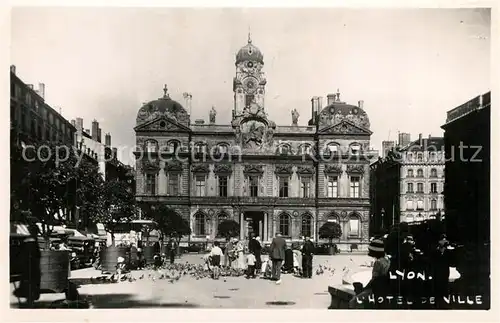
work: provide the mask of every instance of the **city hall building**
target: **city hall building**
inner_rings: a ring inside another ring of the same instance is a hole
[[[266,79],[264,75],[264,56],[249,37],[247,44],[237,52],[235,74],[233,81],[234,105],[231,124],[218,124],[214,107],[209,113],[209,123],[200,120],[192,121],[188,112],[191,108],[191,94],[184,92],[182,104],[170,97],[165,85],[163,97],[145,104],[138,111],[136,122],[136,199],[143,203],[165,203],[190,222],[192,233],[188,241],[210,241],[217,237],[218,223],[225,219],[232,219],[240,224],[240,239],[246,238],[251,234],[260,236],[264,242],[269,242],[278,231],[290,241],[300,240],[302,236],[310,236],[315,241],[319,241],[318,230],[326,221],[338,222],[342,228],[342,237],[334,242],[343,250],[355,245],[360,249],[366,248],[369,239],[368,228],[370,219],[369,188],[369,161],[378,155],[370,149],[370,123],[361,100],[356,106],[340,101],[340,93],[329,94],[324,108],[320,97],[312,97],[311,116],[307,126],[298,126],[298,112],[292,108],[289,124],[277,124],[266,115]]]

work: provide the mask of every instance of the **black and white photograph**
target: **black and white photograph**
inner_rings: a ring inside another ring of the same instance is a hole
[[[179,309],[464,310],[483,312],[492,308],[491,259],[491,169],[492,9],[488,7],[447,8],[291,7],[107,7],[22,6],[10,8],[10,167],[9,308],[22,314],[27,309],[69,309],[89,313],[94,309]]]

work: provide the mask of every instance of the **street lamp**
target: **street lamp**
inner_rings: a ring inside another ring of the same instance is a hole
[[[384,228],[384,220],[385,210],[383,207],[380,212],[381,214],[381,232]]]

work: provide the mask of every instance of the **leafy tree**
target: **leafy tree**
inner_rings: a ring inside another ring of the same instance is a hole
[[[95,213],[90,213],[91,220],[96,223],[102,223],[106,232],[110,233],[112,240],[112,245],[115,246],[115,241],[114,234],[118,225],[121,223],[127,223],[136,218],[137,214],[137,208],[134,195],[129,188],[128,183],[117,179],[104,182],[101,186],[99,205],[94,208]]]
[[[219,237],[223,237],[227,239],[239,236],[240,232],[240,225],[235,221],[231,219],[225,219],[219,223],[217,230],[217,236]]]
[[[24,148],[17,146],[11,147],[11,163],[13,167],[11,177],[12,184],[11,203],[14,207],[13,212],[14,216],[28,210],[33,220],[41,224],[41,234],[45,239],[47,246],[54,225],[61,225],[69,222],[77,204],[76,198],[78,185],[81,193],[98,189],[101,179],[96,166],[82,159],[76,150],[72,147],[50,143],[44,143]]]
[[[156,222],[161,235],[161,241],[166,237],[171,238],[176,240],[177,244],[179,244],[180,240],[183,236],[190,235],[191,231],[189,223],[180,215],[172,209],[166,205],[161,203],[156,203],[152,204],[143,204],[142,208],[144,212],[144,217],[148,219],[152,220]]]
[[[335,222],[325,222],[319,229],[319,237],[329,239],[329,244],[332,245],[332,243],[333,239],[337,239],[341,237],[342,233],[341,227],[339,223]]]

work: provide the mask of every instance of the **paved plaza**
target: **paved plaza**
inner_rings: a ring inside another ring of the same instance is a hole
[[[366,255],[345,254],[332,256],[314,256],[313,279],[302,279],[289,274],[282,275],[282,283],[278,285],[271,281],[264,279],[247,279],[243,277],[222,277],[218,280],[213,280],[209,278],[199,278],[187,275],[173,282],[167,279],[159,279],[164,271],[143,270],[130,273],[137,280],[104,284],[95,282],[94,278],[101,276],[100,271],[90,268],[73,271],[71,279],[77,282],[83,282],[79,288],[79,294],[87,300],[92,308],[145,308],[149,307],[178,308],[247,308],[262,309],[275,307],[280,308],[296,308],[327,309],[330,304],[330,296],[327,291],[329,286],[340,284],[347,271],[354,272],[361,270],[370,270],[362,266],[369,264],[370,259]],[[55,301],[64,300],[64,294],[41,294],[38,307],[49,307]],[[199,264],[203,262],[201,254],[189,254],[176,261],[183,263]],[[11,295],[11,307],[18,307],[17,299]]]

